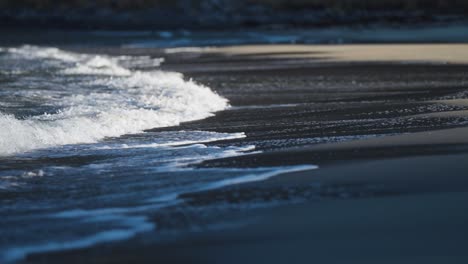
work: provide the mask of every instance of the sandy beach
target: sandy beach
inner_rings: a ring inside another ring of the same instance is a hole
[[[309,263],[466,263],[468,259],[467,244],[468,160],[468,46],[464,44],[428,45],[352,45],[330,46],[285,45],[243,46],[166,51],[142,49],[136,53],[165,54],[164,70],[183,72],[185,76],[205,85],[230,100],[232,107],[204,120],[184,123],[177,127],[159,128],[150,131],[197,130],[223,132],[244,132],[247,137],[208,143],[214,146],[256,145],[256,152],[250,155],[206,161],[196,166],[206,168],[226,167],[230,168],[314,164],[320,169],[285,174],[262,181],[247,183],[209,191],[186,194],[181,197],[184,205],[159,212],[152,217],[158,228],[127,241],[104,244],[92,248],[28,256],[22,263]],[[126,49],[108,51],[126,54]]]

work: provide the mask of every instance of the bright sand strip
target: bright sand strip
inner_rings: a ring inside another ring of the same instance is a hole
[[[468,44],[375,44],[363,45],[358,45],[252,45],[225,47],[218,47],[198,50],[198,52],[205,53],[220,53],[233,56],[239,55],[269,58],[313,58],[322,61],[372,62],[427,62],[444,63],[463,64],[468,63]]]

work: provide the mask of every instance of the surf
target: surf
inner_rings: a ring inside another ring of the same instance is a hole
[[[35,97],[38,97],[58,110],[39,115],[22,117],[0,112],[0,155],[10,155],[43,148],[47,148],[70,144],[87,143],[94,143],[109,137],[117,137],[127,134],[139,133],[152,128],[174,126],[184,122],[207,118],[215,112],[229,107],[228,101],[205,86],[186,79],[179,73],[162,71],[158,69],[147,71],[132,70],[132,62],[144,63],[157,67],[162,62],[162,58],[136,57],[124,56],[114,57],[103,55],[80,54],[49,47],[23,46],[17,48],[3,48],[1,59],[14,59],[23,63],[37,64],[40,69],[46,72],[66,91],[59,98],[48,89],[37,89],[33,91]],[[34,78],[41,78],[40,71]],[[29,96],[26,90],[25,97]]]

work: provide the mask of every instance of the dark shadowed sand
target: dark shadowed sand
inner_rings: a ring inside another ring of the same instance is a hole
[[[265,181],[249,183],[211,191],[184,195],[183,206],[154,215],[158,230],[137,237],[129,241],[103,245],[88,249],[28,256],[24,263],[468,263],[468,210],[468,63],[468,45],[363,45],[359,46],[251,46],[201,49],[169,50],[164,68],[184,73],[187,77],[207,85],[229,99],[233,107],[205,120],[187,123],[179,127],[156,130],[203,130],[223,132],[246,132],[247,138],[211,143],[217,145],[254,145],[262,152],[240,157],[209,161],[199,165],[206,167],[249,167],[306,164],[317,164],[320,169],[281,175]],[[132,50],[140,53],[161,54],[155,50]],[[108,52],[126,53],[125,49]]]

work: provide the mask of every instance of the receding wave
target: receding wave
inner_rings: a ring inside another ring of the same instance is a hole
[[[142,58],[118,57],[72,53],[55,48],[46,48],[30,46],[25,46],[18,48],[4,48],[4,56],[10,56],[23,61],[34,60],[41,60],[41,67],[49,65],[57,79],[64,78],[57,85],[67,86],[69,91],[59,98],[48,89],[34,91],[34,97],[56,98],[47,102],[59,109],[54,112],[20,118],[12,114],[0,113],[0,155],[9,155],[37,149],[77,143],[93,143],[107,137],[115,137],[131,133],[137,133],[151,128],[177,125],[181,122],[206,118],[216,111],[222,110],[228,107],[228,102],[207,87],[184,79],[181,74],[157,70],[147,71],[132,70],[132,60],[141,62]],[[147,57],[145,62],[155,67],[163,60],[159,58],[154,59]],[[89,75],[91,78],[69,78],[77,75]]]

